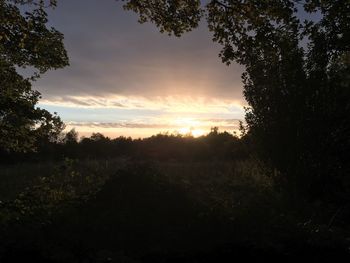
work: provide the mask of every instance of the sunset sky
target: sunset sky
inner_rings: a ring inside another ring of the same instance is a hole
[[[111,137],[116,137],[121,135],[135,137],[145,137],[161,132],[191,133],[196,136],[206,133],[214,126],[232,133],[237,127],[238,120],[243,119],[245,102],[242,96],[241,69],[238,65],[225,66],[218,56],[221,47],[211,41],[211,35],[208,31],[205,22],[197,29],[178,38],[160,34],[153,24],[138,24],[137,15],[123,10],[122,3],[114,0],[60,0],[56,9],[49,12],[49,23],[64,34],[66,48],[70,58],[70,67],[46,73],[34,86],[43,94],[39,106],[59,114],[69,130],[74,127],[82,135],[88,135],[93,132],[100,132]]]

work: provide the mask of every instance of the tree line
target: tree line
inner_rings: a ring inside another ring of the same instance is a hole
[[[62,133],[59,140],[39,142],[35,152],[20,153],[12,152],[0,151],[0,162],[4,164],[15,164],[19,162],[28,162],[61,161],[67,159],[77,159],[84,160],[89,159],[96,160],[118,158],[136,159],[146,161],[221,161],[245,159],[249,156],[248,143],[233,134],[226,132],[219,132],[215,126],[209,134],[197,138],[187,135],[162,133],[143,139],[134,139],[122,136],[112,139],[100,133],[94,133],[89,137],[83,137],[79,139],[78,133],[73,129],[66,133]]]

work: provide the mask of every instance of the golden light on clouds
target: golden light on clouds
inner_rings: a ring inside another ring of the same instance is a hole
[[[120,136],[129,136],[134,138],[147,137],[160,133],[177,134],[188,136],[198,137],[209,133],[212,127],[217,127],[222,131],[226,131],[232,133],[238,131],[238,121],[242,119],[244,114],[243,105],[238,101],[225,100],[225,99],[182,96],[154,97],[116,96],[111,96],[102,97],[80,96],[66,96],[42,101],[40,106],[51,107],[52,111],[57,111],[66,124],[66,131],[74,128],[83,136],[88,136],[95,132],[99,132],[113,138]]]
[[[91,108],[111,108],[134,109],[161,110],[178,113],[185,112],[199,113],[220,112],[224,112],[234,107],[238,109],[243,109],[244,103],[245,102],[221,99],[200,97],[180,96],[154,97],[123,96],[108,95],[104,96],[65,96],[55,97],[48,99],[42,99],[40,104],[52,106],[70,107]]]

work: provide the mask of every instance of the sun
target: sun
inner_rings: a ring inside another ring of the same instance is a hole
[[[174,120],[174,124],[179,127],[177,130],[178,133],[184,136],[188,136],[199,137],[203,135],[205,135],[206,132],[200,127],[202,123],[198,120],[191,118],[181,118]]]
[[[183,127],[178,129],[179,134],[184,135],[189,135],[191,131],[190,128],[186,127]]]
[[[191,131],[191,133],[193,136],[194,137],[199,137],[205,135],[206,132],[204,130],[200,129],[195,129]]]
[[[178,133],[184,136],[189,136],[198,137],[202,136],[206,133],[203,129],[191,127],[183,127],[178,129]]]
[[[185,117],[183,118],[177,118],[172,120],[171,123],[174,127],[177,127],[176,130],[177,133],[183,136],[188,136],[199,137],[204,135],[208,132],[202,127],[205,127],[203,121],[193,118]]]

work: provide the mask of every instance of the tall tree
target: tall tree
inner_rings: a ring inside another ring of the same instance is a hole
[[[35,107],[40,97],[40,93],[36,91],[32,90],[32,82],[43,73],[50,69],[56,69],[68,65],[68,59],[66,51],[63,44],[63,35],[53,28],[47,27],[47,14],[44,9],[57,5],[55,0],[46,1],[44,0],[0,0],[0,104],[0,150],[7,151],[25,151],[34,150],[37,139],[54,140],[63,127],[63,124],[58,116],[50,114],[48,111]],[[28,78],[24,78],[17,70],[21,68],[29,68],[34,71],[33,75]]]
[[[213,40],[223,45],[220,56],[225,63],[238,62],[246,68],[242,77],[244,85],[244,95],[249,105],[246,112],[246,122],[258,153],[265,162],[278,170],[276,180],[280,186],[295,196],[303,196],[309,198],[349,201],[349,174],[350,166],[346,156],[350,153],[350,124],[349,120],[350,108],[350,0],[344,0],[210,0],[206,1],[176,0],[148,1],[144,0],[124,0],[125,8],[139,13],[141,22],[151,21],[157,25],[161,31],[178,36],[198,26],[201,17],[205,17],[209,28],[213,33]]]

